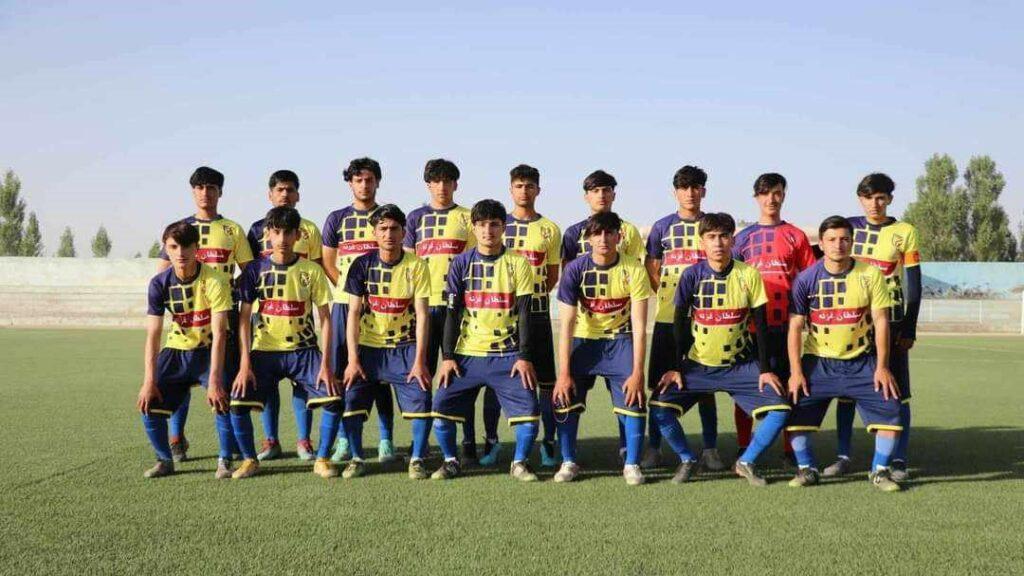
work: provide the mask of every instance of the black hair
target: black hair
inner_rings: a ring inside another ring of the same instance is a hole
[[[622,220],[615,212],[604,212],[593,214],[587,220],[583,230],[583,234],[586,238],[602,232],[621,232]]]
[[[213,185],[223,189],[224,181],[224,175],[220,172],[212,168],[205,166],[201,166],[194,171],[189,180],[190,186],[194,188],[209,185]]]
[[[677,170],[673,177],[673,188],[677,190],[681,189],[699,187],[705,187],[707,180],[707,175],[705,171],[695,166],[687,165]]]
[[[295,208],[283,206],[273,208],[267,212],[264,225],[266,230],[275,229],[279,229],[287,232],[298,230],[301,222],[301,218],[299,213]]]
[[[841,228],[847,230],[852,237],[854,231],[851,223],[847,218],[836,215],[825,218],[819,227],[819,239],[823,236],[826,231],[832,229],[839,229]]]
[[[477,202],[472,208],[471,213],[471,223],[475,223],[483,221],[496,219],[505,222],[507,217],[507,211],[502,203],[492,199],[486,199]]]
[[[367,157],[353,159],[349,164],[348,168],[343,171],[344,181],[349,182],[355,176],[364,170],[373,173],[379,183],[382,179],[382,174],[380,164],[376,161]]]
[[[424,181],[427,183],[441,181],[448,181],[457,182],[460,177],[460,172],[457,166],[450,160],[441,158],[429,160],[426,164],[424,170]]]
[[[895,188],[895,183],[889,176],[883,173],[873,173],[864,177],[857,186],[857,196],[866,197],[878,193],[883,193],[891,196]]]
[[[524,164],[519,164],[510,171],[510,183],[519,180],[532,182],[539,186],[540,182],[540,175],[539,170],[531,166]]]
[[[182,220],[173,223],[167,226],[164,231],[161,240],[165,244],[168,238],[173,238],[180,246],[185,247],[198,244],[199,240],[199,232],[193,225],[188,222]]]
[[[699,222],[698,229],[698,235],[702,237],[705,233],[716,231],[731,235],[735,232],[736,228],[735,222],[732,216],[723,212],[718,213],[707,213],[702,216]]]
[[[781,186],[784,192],[788,184],[785,177],[777,173],[763,173],[754,181],[753,188],[754,196],[767,193],[774,188],[780,186]]]
[[[396,204],[386,204],[379,207],[371,213],[368,220],[371,226],[375,227],[383,220],[387,219],[395,221],[402,227],[406,227],[407,219],[405,214]]]
[[[583,190],[588,191],[595,188],[602,187],[610,187],[614,189],[617,185],[617,181],[612,175],[602,170],[597,170],[588,175],[583,182]]]
[[[299,179],[296,173],[290,170],[277,170],[269,177],[269,188],[273,189],[278,183],[287,182],[293,183],[298,190],[300,184]]]

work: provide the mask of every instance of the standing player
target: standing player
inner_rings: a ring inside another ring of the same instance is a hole
[[[364,471],[362,448],[362,427],[375,397],[373,387],[390,386],[394,388],[403,417],[412,420],[413,441],[408,472],[411,479],[424,479],[429,476],[422,463],[428,448],[431,412],[431,375],[427,363],[430,283],[426,262],[401,248],[407,218],[397,206],[390,204],[379,207],[369,218],[380,249],[358,257],[349,268],[345,289],[350,294],[347,342],[349,362],[344,374],[345,394],[344,431],[348,436],[353,458],[342,474],[344,478],[360,477]]]
[[[468,406],[472,405],[481,387],[494,388],[509,423],[516,427],[516,447],[510,471],[512,477],[522,481],[534,481],[538,478],[529,468],[527,459],[538,432],[539,409],[535,390],[536,374],[531,361],[533,347],[529,322],[533,287],[533,273],[527,260],[504,247],[503,238],[507,215],[504,205],[494,200],[483,200],[473,206],[471,217],[477,247],[457,257],[452,264],[448,278],[448,306],[443,339],[443,360],[439,373],[439,387],[433,399],[434,430],[444,457],[444,463],[431,477],[435,479],[451,479],[461,474],[461,468],[457,458],[455,423],[463,421]]]
[[[458,205],[454,201],[454,194],[457,190],[460,171],[454,163],[445,159],[432,159],[427,162],[424,169],[424,178],[430,198],[429,203],[412,211],[408,216],[408,224],[405,228],[404,248],[414,253],[428,264],[431,291],[429,301],[430,311],[429,342],[427,350],[427,370],[434,371],[437,367],[447,307],[445,289],[448,270],[455,257],[474,245],[475,241],[471,229],[469,209]],[[475,409],[469,412],[463,425],[464,439],[462,445],[464,462],[476,462],[478,458],[475,437]]]
[[[591,249],[568,265],[559,286],[558,297],[560,302],[559,377],[554,392],[556,410],[564,419],[558,420],[559,439],[563,463],[554,478],[554,482],[570,482],[579,475],[579,467],[575,460],[580,413],[585,409],[587,395],[599,375],[603,378],[612,398],[613,410],[626,434],[626,451],[623,475],[628,485],[642,485],[644,477],[639,466],[646,414],[644,383],[647,301],[652,294],[645,270],[639,263],[618,253],[622,222],[614,212],[600,212],[591,216],[584,231]]]
[[[555,223],[539,214],[535,208],[536,197],[540,194],[539,170],[527,165],[518,165],[510,171],[510,187],[514,210],[508,215],[505,231],[505,245],[514,252],[526,258],[533,269],[533,294],[530,321],[530,331],[533,342],[533,362],[537,373],[544,434],[541,444],[541,466],[552,467],[557,463],[554,444],[556,427],[552,404],[552,391],[555,380],[554,348],[550,312],[550,292],[558,283],[561,242],[561,231]],[[485,453],[480,463],[490,466],[496,462],[499,450],[497,431],[500,414],[495,392],[488,387],[484,399],[484,419],[486,436]]]
[[[357,257],[378,249],[368,217],[378,207],[376,196],[382,177],[381,167],[377,161],[369,158],[359,158],[351,161],[343,175],[352,192],[353,201],[350,206],[337,210],[328,215],[323,228],[323,264],[325,272],[334,286],[331,319],[334,326],[331,345],[332,363],[340,378],[347,364],[346,323],[348,314],[349,296],[344,289],[348,268]],[[377,409],[380,439],[378,450],[378,461],[384,463],[394,459],[393,432],[393,402],[390,388],[381,386],[374,389],[378,395],[375,399]],[[348,441],[342,434],[332,458],[336,463],[349,457]]]
[[[895,185],[889,175],[874,173],[863,178],[857,187],[857,195],[865,215],[848,219],[854,228],[852,255],[854,259],[874,266],[882,272],[893,303],[890,315],[890,367],[900,388],[900,423],[902,430],[892,458],[892,478],[899,483],[908,479],[907,450],[911,425],[909,351],[914,346],[922,293],[919,246],[917,231],[911,224],[899,221],[887,215],[887,208],[892,202]],[[838,458],[836,462],[824,469],[822,475],[826,477],[841,476],[849,471],[854,413],[854,403],[843,398],[837,405]]]
[[[614,176],[602,170],[597,170],[588,175],[583,181],[584,199],[590,209],[591,215],[611,212],[616,196],[617,181]],[[580,255],[590,251],[591,247],[584,232],[590,218],[575,223],[566,229],[562,241],[561,255],[562,267],[566,266]],[[618,247],[618,253],[639,263],[643,260],[644,247],[643,240],[636,226],[623,220],[621,234],[621,243]]]
[[[233,306],[228,277],[197,261],[196,255],[200,238],[197,228],[181,220],[167,227],[162,236],[163,247],[172,267],[157,274],[149,283],[147,333],[144,362],[145,374],[137,402],[146,432],[158,458],[156,465],[143,474],[148,479],[172,474],[174,470],[167,420],[187,396],[190,386],[198,382],[207,388],[207,401],[214,410],[219,443],[218,463],[215,477],[220,479],[232,476],[230,463],[234,449],[234,438],[231,428],[228,391],[237,366],[237,355],[225,362],[228,315]],[[163,349],[159,349],[165,309],[171,314],[172,330]],[[252,465],[243,464],[237,477],[244,477]]]
[[[700,168],[688,165],[678,169],[673,178],[674,195],[678,206],[677,211],[662,218],[653,225],[647,239],[645,263],[652,287],[656,290],[658,304],[652,336],[648,385],[656,389],[662,375],[676,366],[671,334],[675,310],[674,299],[679,280],[685,269],[705,259],[698,233],[699,220],[702,216],[701,205],[706,193],[707,174]],[[725,470],[725,466],[717,450],[717,412],[714,396],[710,394],[700,400],[698,408],[702,426],[703,449],[700,462],[709,471]],[[659,465],[661,438],[660,429],[652,418],[649,429],[649,447],[646,451],[641,466],[650,468]]]
[[[790,482],[790,486],[801,487],[817,484],[819,477],[811,451],[808,432],[818,429],[833,398],[848,398],[853,400],[868,431],[876,433],[875,451],[870,478],[875,487],[886,492],[899,491],[901,486],[891,478],[889,462],[901,429],[898,385],[888,367],[890,344],[889,309],[893,302],[882,273],[874,266],[851,259],[851,248],[854,244],[854,229],[847,219],[835,215],[822,222],[819,231],[820,244],[824,252],[823,259],[799,275],[792,289],[788,349],[791,371],[788,388],[795,405],[786,429],[792,433],[791,442],[799,466],[797,474]],[[809,323],[809,329],[805,350],[803,328]]]
[[[768,298],[767,313],[769,355],[774,372],[785,382],[789,376],[788,354],[786,348],[790,288],[797,274],[815,263],[815,258],[806,234],[798,228],[782,220],[781,211],[786,195],[787,181],[780,173],[764,173],[756,179],[753,186],[754,196],[759,208],[759,222],[740,231],[736,236],[733,254],[735,258],[752,266],[760,272]],[[753,421],[737,404],[734,411],[739,453],[743,452],[750,443]],[[792,461],[788,438],[783,437],[788,460]]]
[[[271,209],[266,216],[265,229],[272,246],[272,253],[247,268],[240,279],[241,317],[249,319],[255,311],[253,321],[240,324],[241,364],[232,391],[232,424],[241,449],[246,458],[255,457],[252,423],[248,413],[250,408],[263,409],[263,391],[276,386],[281,379],[290,379],[294,384],[296,393],[306,399],[306,407],[322,407],[319,448],[313,472],[325,478],[338,475],[337,467],[328,459],[341,420],[342,398],[334,377],[328,348],[333,327],[329,317],[330,285],[322,268],[315,263],[300,257],[293,250],[300,236],[301,217],[294,208],[282,206]],[[322,350],[318,349],[314,310],[321,327]]]
[[[706,259],[684,270],[676,291],[673,327],[676,365],[659,378],[659,390],[651,397],[652,415],[663,435],[679,456],[681,461],[671,481],[679,484],[689,480],[697,463],[690,451],[679,418],[705,394],[722,391],[730,394],[736,404],[752,417],[764,417],[751,443],[734,464],[734,472],[755,486],[766,486],[766,480],[756,472],[755,464],[761,453],[771,445],[785,424],[790,408],[783,395],[783,385],[771,368],[768,350],[767,299],[762,279],[757,270],[732,258],[735,224],[731,216],[722,212],[702,215],[698,232]],[[747,327],[754,323],[756,346]]]
[[[236,268],[242,270],[253,258],[250,247],[246,241],[242,227],[237,223],[218,214],[218,204],[223,193],[224,175],[216,170],[202,165],[194,171],[189,180],[197,212],[183,220],[196,228],[199,233],[198,249],[196,255],[197,260],[226,275],[233,280]],[[181,462],[187,458],[188,443],[184,433],[190,402],[190,392],[186,391],[181,402],[170,419],[170,444],[174,461]],[[228,355],[237,354],[235,343],[238,327],[237,309],[232,309],[228,317]],[[166,250],[161,250],[158,271],[163,271],[172,266]],[[237,292],[232,294],[237,301]]]
[[[258,455],[259,461],[275,459],[282,456],[278,433],[279,427],[280,395],[277,385],[264,391],[265,408],[262,414],[262,421],[265,437],[262,448]],[[270,175],[268,197],[273,207],[284,206],[294,208],[300,199],[298,176],[291,170],[279,170]],[[300,396],[292,394],[292,405],[295,416],[298,439],[296,451],[299,459],[309,461],[315,457],[310,440],[311,411],[306,408],[304,399]],[[300,236],[294,247],[295,253],[318,264],[322,262],[321,234],[319,228],[312,222],[302,217],[299,230]],[[251,224],[247,237],[252,252],[256,257],[269,256],[273,250],[265,228],[265,217]]]

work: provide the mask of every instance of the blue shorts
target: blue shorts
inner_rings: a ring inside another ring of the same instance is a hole
[[[344,417],[357,416],[368,417],[376,396],[375,386],[391,386],[396,397],[403,417],[407,419],[431,417],[431,390],[422,390],[417,381],[407,382],[407,376],[415,361],[416,347],[414,343],[393,348],[377,348],[366,346],[359,346],[360,362],[367,376],[366,380],[357,380],[345,393]]]
[[[692,362],[687,362],[684,371],[684,389],[680,390],[672,384],[665,392],[655,392],[649,401],[650,405],[673,409],[681,415],[708,394],[716,392],[726,392],[731,396],[734,402],[750,416],[757,417],[771,411],[792,409],[786,399],[769,386],[765,387],[763,391],[759,390],[760,367],[756,360],[748,360],[731,366],[719,367],[711,367]]]
[[[889,367],[896,381],[900,396],[900,401],[905,404],[909,403],[911,398],[911,382],[909,364],[909,352],[896,349],[895,343],[898,339],[901,328],[899,324],[891,324],[891,332],[893,344],[890,348],[889,361]],[[850,398],[840,398],[839,402],[850,403],[854,401]]]
[[[184,401],[191,387],[198,384],[204,387],[208,385],[211,355],[210,348],[199,348],[191,350],[183,350],[168,348],[163,348],[158,355],[155,375],[157,388],[162,396],[162,401],[151,404],[150,413],[170,416]],[[220,388],[230,395],[230,390],[238,369],[238,357],[237,346],[227,346]]]
[[[328,350],[331,354],[332,368],[337,376],[341,376],[347,366],[347,356],[346,321],[348,314],[349,308],[348,304],[333,303],[331,307],[331,320],[332,332]]]
[[[252,368],[256,381],[256,388],[242,398],[232,398],[231,406],[248,406],[262,410],[264,403],[265,391],[277,386],[281,379],[288,379],[294,384],[293,395],[306,401],[307,409],[342,400],[341,395],[330,395],[325,384],[317,382],[321,361],[321,354],[319,349],[311,347],[292,351],[252,351],[250,356]]]
[[[431,416],[464,423],[465,417],[472,409],[480,388],[487,386],[495,392],[502,410],[507,417],[510,424],[539,420],[539,407],[536,391],[525,389],[519,376],[510,376],[511,370],[517,359],[516,355],[480,357],[461,355],[456,355],[455,359],[462,376],[454,376],[447,387],[439,387],[434,393]]]
[[[632,372],[633,354],[633,343],[631,335],[610,339],[594,339],[574,338],[570,361],[570,372],[575,382],[576,387],[567,406],[555,406],[555,413],[581,412],[585,410],[587,393],[595,386],[597,376],[602,377],[611,395],[614,413],[630,416],[646,417],[646,409],[640,406],[627,404],[623,387],[625,381]]]
[[[806,355],[802,357],[802,364],[810,395],[801,397],[792,412],[786,428],[790,431],[811,431],[819,429],[832,398],[847,398],[856,403],[858,414],[870,433],[879,430],[902,430],[899,420],[900,399],[892,398],[885,400],[881,392],[874,389],[874,375],[876,360],[875,356],[866,354],[851,360],[838,360]]]

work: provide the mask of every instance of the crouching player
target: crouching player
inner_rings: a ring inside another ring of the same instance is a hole
[[[249,414],[249,408],[263,409],[262,394],[283,379],[290,379],[296,388],[295,393],[305,398],[307,408],[322,407],[320,438],[314,472],[324,478],[338,476],[337,468],[328,458],[337,433],[341,416],[342,399],[331,370],[330,355],[318,349],[313,314],[315,308],[321,328],[321,345],[325,348],[329,345],[332,329],[329,310],[330,286],[321,266],[294,253],[294,246],[300,235],[301,218],[295,208],[281,206],[269,210],[265,222],[265,233],[272,246],[272,253],[247,267],[239,282],[242,318],[250,318],[255,310],[253,321],[240,323],[240,369],[232,389],[232,424],[241,450],[254,474],[256,466],[252,424]]]
[[[539,407],[535,391],[536,375],[531,359],[530,313],[533,288],[533,272],[528,261],[504,246],[503,237],[507,215],[504,205],[494,200],[482,200],[471,209],[471,221],[477,247],[456,257],[450,268],[447,282],[448,308],[442,342],[443,361],[439,373],[439,386],[433,398],[434,431],[444,457],[444,463],[431,477],[435,479],[451,479],[461,474],[456,448],[456,422],[461,422],[482,387],[492,388],[510,424],[516,427],[516,447],[510,471],[511,476],[522,481],[535,481],[537,477],[528,466],[527,459],[538,432]]]
[[[788,387],[795,406],[787,427],[799,468],[789,486],[800,487],[816,484],[820,478],[811,451],[808,432],[819,428],[832,399],[845,398],[853,400],[868,431],[876,433],[875,451],[870,478],[873,485],[886,492],[898,491],[901,487],[890,478],[889,464],[900,430],[900,405],[897,385],[889,368],[889,310],[892,300],[881,272],[869,264],[852,260],[853,227],[847,219],[835,215],[822,222],[818,233],[825,258],[798,276],[792,290],[788,344],[791,372]],[[803,328],[810,322],[806,350],[803,350]]]
[[[149,283],[147,334],[144,359],[145,375],[137,400],[146,432],[157,455],[157,464],[143,473],[147,479],[170,475],[174,469],[168,433],[168,419],[187,398],[191,386],[198,382],[207,389],[207,401],[214,410],[219,444],[218,464],[215,477],[220,479],[231,477],[230,463],[234,443],[228,411],[230,382],[237,367],[237,349],[227,343],[228,313],[233,307],[229,277],[197,261],[199,231],[185,220],[167,226],[161,238],[171,267],[159,273]],[[158,352],[165,309],[172,315],[172,329],[164,348]],[[225,365],[227,348],[232,350]]]
[[[599,375],[603,378],[612,398],[613,410],[625,431],[626,451],[623,475],[628,485],[640,485],[645,481],[639,465],[646,421],[644,366],[646,343],[647,300],[652,294],[646,271],[637,261],[618,252],[623,221],[613,212],[603,212],[591,215],[583,232],[590,245],[589,251],[566,266],[558,291],[561,325],[558,349],[560,370],[553,395],[555,413],[563,417],[556,420],[563,463],[554,477],[554,482],[570,482],[579,475],[579,467],[576,462],[576,445],[580,415],[585,409],[587,395]]]
[[[349,300],[346,341],[349,361],[344,373],[345,403],[343,426],[353,457],[341,475],[345,478],[359,477],[364,473],[362,428],[377,395],[373,387],[392,385],[403,417],[412,420],[413,443],[409,467],[410,479],[425,479],[428,475],[423,465],[428,447],[431,411],[431,375],[427,365],[430,284],[427,263],[414,254],[403,251],[402,244],[407,217],[396,205],[390,204],[379,207],[369,218],[379,249],[356,258],[348,270],[345,287]]]
[[[770,446],[785,424],[790,407],[783,396],[782,383],[770,368],[766,306],[767,300],[763,282],[757,269],[732,258],[734,220],[727,213],[709,213],[700,218],[698,233],[707,259],[691,266],[684,271],[676,290],[673,329],[678,369],[666,372],[660,379],[658,390],[650,400],[652,415],[664,437],[681,460],[672,481],[679,484],[689,480],[697,462],[688,445],[678,417],[699,401],[704,394],[722,391],[730,394],[734,402],[752,417],[764,417],[750,444],[734,465],[734,472],[755,486],[766,486],[766,480],[756,472],[755,463],[762,452]],[[756,355],[748,326],[752,318],[755,327]]]

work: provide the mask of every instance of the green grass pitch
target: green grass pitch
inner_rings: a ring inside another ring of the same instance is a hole
[[[471,469],[465,478],[445,483],[408,480],[401,466],[383,471],[374,463],[365,479],[325,481],[311,474],[311,465],[290,458],[265,465],[259,477],[242,482],[214,481],[215,447],[212,419],[201,394],[194,393],[189,425],[192,458],[175,477],[145,482],[140,473],[154,461],[133,405],[141,377],[142,333],[133,331],[0,330],[0,574],[64,573],[286,573],[387,574],[655,573],[848,574],[907,573],[945,574],[1024,573],[1024,475],[1024,338],[924,337],[913,354],[915,426],[911,447],[915,480],[899,495],[872,491],[864,473],[870,457],[871,439],[859,429],[854,439],[857,475],[803,490],[790,489],[778,464],[779,447],[766,455],[772,485],[758,490],[727,474],[700,477],[684,487],[667,483],[670,467],[654,471],[645,487],[626,487],[615,464],[615,427],[606,393],[594,393],[581,427],[581,460],[587,475],[575,485],[554,485],[547,471],[539,484],[522,485],[507,477],[508,444],[498,469]],[[731,457],[735,447],[730,402],[718,396],[722,453]],[[834,455],[834,432],[819,433],[815,449],[822,463]],[[295,432],[288,401],[281,412],[284,446],[291,447]],[[699,425],[693,412],[683,420],[695,446],[699,445]],[[398,447],[408,445],[408,425],[397,423]],[[375,418],[367,425],[367,447],[376,446]],[[513,436],[502,424],[503,440]],[[436,446],[429,466],[437,465]]]

